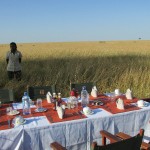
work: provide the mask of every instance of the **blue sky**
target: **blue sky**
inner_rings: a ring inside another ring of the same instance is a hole
[[[141,38],[144,40],[150,40],[150,0],[0,0],[0,43],[9,43],[13,41],[19,43],[46,42],[56,42],[79,41],[99,41],[122,40],[135,40]]]

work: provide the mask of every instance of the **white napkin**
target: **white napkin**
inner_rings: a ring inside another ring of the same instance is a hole
[[[125,94],[127,99],[132,99],[132,91],[129,89],[128,88]]]
[[[116,102],[117,108],[119,109],[123,109],[124,111],[124,103],[122,99],[120,97]]]
[[[63,107],[64,105],[60,106],[57,106],[57,112],[60,119],[63,119],[65,111],[65,107]]]
[[[46,98],[48,103],[52,103],[52,96],[50,92],[49,91],[46,95]]]
[[[91,93],[92,98],[93,97],[97,97],[97,90],[96,86],[93,86]]]
[[[118,95],[116,96],[120,95],[120,90],[119,89],[115,89],[114,93],[116,94],[114,95]]]

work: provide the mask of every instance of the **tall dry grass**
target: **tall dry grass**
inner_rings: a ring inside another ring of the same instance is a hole
[[[150,89],[149,91],[150,83],[150,41],[138,41],[109,41],[87,42],[75,42],[53,43],[31,43],[27,44],[23,43],[18,43],[18,49],[23,53],[22,68],[23,76],[20,82],[14,80],[10,82],[7,78],[5,57],[6,53],[9,49],[9,44],[0,44],[0,70],[1,74],[0,87],[3,88],[13,88],[15,92],[16,98],[20,98],[23,94],[26,89],[27,85],[35,86],[48,85],[56,84],[59,91],[66,97],[69,93],[69,82],[96,82],[100,93],[114,91],[114,89],[118,88],[124,93],[127,88],[131,88],[135,96],[140,98],[145,97],[150,97]]]

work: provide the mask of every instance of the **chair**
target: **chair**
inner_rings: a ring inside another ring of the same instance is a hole
[[[15,101],[14,100],[14,91],[11,89],[0,89],[0,99],[2,103],[7,103]]]
[[[47,91],[48,93],[50,90],[51,94],[56,92],[56,86],[54,85],[51,86],[28,86],[27,89],[28,95],[29,95],[31,99],[44,98],[46,98]]]
[[[132,137],[122,132],[120,132],[116,134],[116,136],[122,139],[127,139]],[[142,141],[141,150],[150,150],[150,142],[148,143],[143,142]]]
[[[92,93],[91,92],[94,85],[95,87],[96,83],[88,82],[90,83],[70,83],[70,92],[74,87],[77,91],[78,89],[78,91],[80,94],[83,86],[86,86],[86,91],[87,89],[88,93]]]
[[[127,136],[124,140],[123,138],[124,138],[123,134],[125,133],[122,134],[122,138],[120,137],[119,136],[120,133],[116,135],[112,135],[112,134],[104,130],[100,131],[100,133],[102,136],[102,146],[97,145],[97,143],[95,142],[92,143],[92,150],[140,150],[140,146],[142,148],[144,148],[144,147],[141,146],[142,141],[144,133],[144,131],[145,130],[141,129],[139,134],[135,135],[137,136],[130,137],[130,135],[127,139]],[[50,147],[54,150],[66,150],[66,148],[62,146],[58,143],[56,142],[54,142],[50,144]],[[110,144],[107,144],[106,146],[106,138],[110,140]],[[149,150],[149,147],[145,147],[145,149],[145,150]]]
[[[54,142],[50,144],[50,147],[54,150],[67,150],[67,149],[58,143],[56,142]]]
[[[100,131],[100,133],[102,136],[102,145],[104,146],[98,146],[97,143],[93,143],[92,146],[93,150],[141,150],[139,149],[144,150],[149,150],[150,148],[150,144],[148,144],[144,142],[142,142],[142,139],[144,134],[144,130],[142,128],[139,133],[140,134],[136,134],[138,135],[132,137],[122,132],[117,133],[116,135],[112,135],[112,134],[108,132],[103,130],[104,131]],[[110,144],[106,145],[106,138],[110,140]]]

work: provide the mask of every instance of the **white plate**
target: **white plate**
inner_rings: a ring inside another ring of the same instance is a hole
[[[15,124],[13,121],[12,123],[15,127],[21,125],[25,124],[26,122],[25,118],[24,121],[19,123],[20,124]]]
[[[42,108],[40,109],[35,109],[35,112],[44,112],[48,110],[46,108]]]
[[[148,107],[148,104],[143,105],[145,106],[138,106],[137,104],[137,107],[141,108]]]
[[[85,115],[91,115],[95,113],[92,111],[90,113],[86,114],[83,112],[81,112]]]
[[[21,112],[14,110],[16,111],[10,112],[6,115],[11,115],[11,116],[19,114]]]
[[[149,102],[144,102],[144,106],[138,106],[138,104],[136,102],[137,107],[141,108],[148,107],[149,106]]]
[[[22,125],[26,123],[26,122],[25,118],[24,121],[18,125]]]

